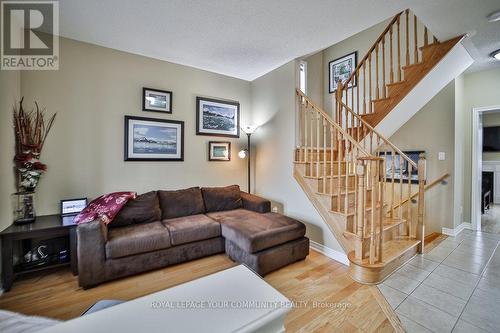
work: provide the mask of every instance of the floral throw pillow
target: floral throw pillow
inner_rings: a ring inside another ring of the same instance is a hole
[[[100,218],[105,224],[109,224],[128,201],[136,198],[136,192],[115,192],[113,193],[103,195],[90,202],[86,208],[75,217],[74,223],[79,224],[87,223]]]

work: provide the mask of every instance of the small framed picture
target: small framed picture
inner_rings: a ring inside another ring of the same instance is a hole
[[[184,121],[167,120],[130,116],[125,116],[124,143],[124,161],[184,161]]]
[[[350,76],[356,68],[357,64],[357,51],[349,54],[342,57],[329,62],[329,92],[332,93],[337,89],[338,81],[345,83]],[[349,82],[348,89],[356,85],[356,78],[352,78],[354,79]]]
[[[148,88],[143,88],[143,111],[152,111],[157,112],[172,113],[172,97],[173,93],[170,91],[166,91]]]
[[[60,207],[60,212],[61,216],[67,216],[76,215],[79,213],[87,206],[88,202],[87,198],[80,198],[76,199],[67,199],[61,200]]]
[[[240,104],[236,102],[197,97],[196,124],[196,134],[199,135],[220,136],[229,137],[239,137],[240,123],[239,115],[240,113]]]
[[[231,143],[229,142],[222,142],[210,141],[209,144],[209,148],[208,157],[209,161],[230,161],[231,159]]]

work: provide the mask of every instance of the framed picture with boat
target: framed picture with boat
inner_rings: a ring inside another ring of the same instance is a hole
[[[124,141],[124,161],[184,161],[184,121],[167,120],[132,116],[125,116]]]
[[[215,136],[232,137],[239,138],[240,122],[240,106],[239,102],[227,101],[201,97],[197,97],[196,102],[197,107],[196,112],[196,135],[202,135]]]

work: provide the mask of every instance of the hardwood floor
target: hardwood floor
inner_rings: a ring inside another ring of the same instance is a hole
[[[288,266],[266,276],[265,280],[293,301],[308,301],[307,305],[294,308],[286,318],[285,326],[287,332],[388,332],[401,331],[399,321],[388,308],[385,300],[380,294],[377,288],[356,283],[348,276],[348,267],[336,262],[317,252],[311,251],[307,259]],[[103,299],[114,299],[129,300],[145,295],[225,269],[236,265],[225,255],[221,254],[107,283],[88,290],[78,288],[77,279],[69,270],[61,270],[35,277],[29,277],[15,282],[11,291],[0,296],[0,309],[67,320],[76,317],[97,301]]]

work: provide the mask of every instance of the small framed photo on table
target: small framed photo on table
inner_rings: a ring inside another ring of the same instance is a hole
[[[173,93],[171,91],[167,91],[155,89],[147,88],[143,88],[143,111],[150,111],[168,113],[172,114],[172,97]]]
[[[230,161],[231,157],[231,143],[229,142],[222,142],[210,141],[209,144],[209,150],[208,154],[209,158],[209,161]]]
[[[60,212],[61,216],[71,216],[79,214],[87,205],[88,203],[88,199],[86,198],[80,198],[76,199],[67,199],[61,200],[60,207]]]

